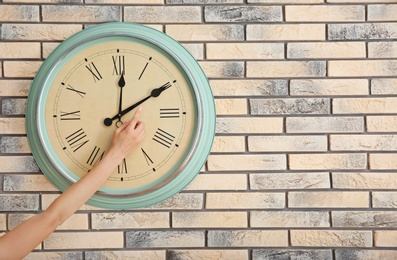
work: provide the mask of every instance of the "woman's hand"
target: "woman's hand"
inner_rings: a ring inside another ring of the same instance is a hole
[[[144,123],[139,120],[142,108],[140,106],[136,111],[134,115],[131,120],[128,120],[121,126],[116,130],[112,138],[112,141],[108,152],[112,159],[116,160],[120,164],[124,158],[143,140],[145,133]]]

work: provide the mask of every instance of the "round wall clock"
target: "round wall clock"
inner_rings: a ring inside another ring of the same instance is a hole
[[[119,166],[107,181],[87,203],[99,207],[114,209],[122,209],[146,207],[167,199],[180,191],[191,182],[203,166],[209,154],[213,141],[215,129],[215,112],[213,96],[206,77],[196,60],[177,42],[160,31],[142,25],[115,22],[103,24],[86,29],[65,40],[45,61],[36,75],[28,97],[26,118],[28,139],[34,157],[45,176],[62,192],[92,169],[106,153],[115,129],[132,116],[138,106],[142,106],[141,121],[145,122],[146,133],[143,141]]]

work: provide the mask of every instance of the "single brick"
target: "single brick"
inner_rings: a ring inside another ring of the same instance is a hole
[[[0,211],[37,211],[39,208],[39,195],[37,194],[0,194]]]
[[[374,232],[374,243],[375,247],[391,247],[396,248],[397,246],[397,231],[392,231],[384,230],[380,231],[380,230]]]
[[[283,78],[291,78],[314,77],[321,77],[325,76],[326,72],[326,63],[323,61],[266,61],[262,62],[258,61],[247,61],[247,77],[260,77]]]
[[[361,249],[355,250],[337,250],[339,249],[335,250],[335,259],[338,260],[343,260],[347,259],[356,260],[364,260],[383,259],[395,259],[397,255],[397,251],[395,250],[359,250]]]
[[[13,22],[39,22],[39,6],[29,5],[0,5],[0,22],[8,22],[6,23]]]
[[[368,3],[368,1],[366,0],[327,0],[327,2],[332,3],[347,3],[345,2],[352,3]],[[387,2],[391,2],[393,3],[396,1],[394,0],[371,0],[371,3]]]
[[[243,0],[166,0],[166,4],[220,4],[220,3],[224,4],[243,3]],[[161,3],[163,3],[163,0],[161,0]]]
[[[240,41],[244,40],[244,29],[243,25],[235,24],[224,25],[210,24],[201,24],[197,25],[166,25],[166,33],[175,39],[179,41]]]
[[[208,60],[216,59],[225,60],[255,59],[261,59],[259,60],[268,59],[284,59],[284,44],[280,43],[208,43],[207,46],[207,50],[206,54]]]
[[[370,169],[380,169],[384,170],[391,169],[396,169],[397,167],[397,160],[396,162],[397,157],[397,153],[387,153],[377,154],[373,153],[375,154],[370,154],[369,159]]]
[[[364,119],[361,117],[287,117],[286,121],[286,125],[287,133],[326,133],[341,132],[345,133],[364,132]]]
[[[234,62],[230,61],[226,62],[210,62],[204,61],[206,62],[200,62],[200,64],[206,75],[210,78],[240,78],[244,76],[244,70],[245,72],[244,63],[242,62]]]
[[[380,113],[384,114],[391,113],[397,113],[397,98],[391,97],[380,97],[378,98],[337,98],[333,99],[333,114],[354,114],[363,113],[367,114]]]
[[[383,78],[385,79],[372,79],[371,82],[371,94],[374,95],[393,95],[397,94],[397,79],[389,79]]]
[[[325,26],[324,24],[274,24],[270,25],[256,24],[247,24],[247,40],[250,41],[260,40],[263,41],[310,41],[308,40],[318,41],[325,40],[326,35]]]
[[[46,239],[44,241],[44,249],[84,249],[95,248],[99,249],[104,248],[123,248],[123,244],[124,240],[123,236],[123,232],[55,232]]]
[[[352,77],[389,76],[393,76],[397,74],[397,61],[393,60],[362,60],[358,61],[328,61],[328,73],[330,77]],[[396,33],[397,36],[397,30]]]
[[[83,252],[53,252],[49,251],[45,252],[44,251],[40,252],[36,251],[32,252],[27,256],[23,259],[29,260],[48,259],[73,260],[83,260]]]
[[[251,227],[278,228],[303,227],[330,227],[329,213],[324,211],[317,212],[313,211],[252,211],[250,217]]]
[[[88,228],[88,215],[86,214],[74,214],[71,216],[64,222],[55,229],[57,230],[87,230]],[[19,214],[9,214],[8,219],[8,229],[13,229],[19,225],[23,222],[32,217],[36,215],[32,214],[21,214],[17,213]]]
[[[251,193],[207,193],[206,200],[206,209],[247,209],[280,208],[284,208],[286,203],[285,200],[285,193],[265,193],[253,192]]]
[[[180,248],[187,247],[204,247],[205,241],[205,236],[204,231],[184,231],[167,230],[163,231],[130,231],[126,233],[126,248],[163,248],[176,247]]]
[[[42,63],[41,61],[5,61],[3,65],[4,67],[4,76],[7,77],[30,78],[34,78],[36,75]]]
[[[306,59],[310,58],[319,59],[333,59],[344,58],[342,59],[351,58],[366,58],[366,46],[364,42],[320,42],[316,43],[288,43],[287,46],[288,51],[286,56],[290,59]]]
[[[370,132],[394,132],[397,128],[397,117],[395,116],[367,116],[367,131]]]
[[[360,228],[364,227],[385,228],[385,227],[392,228],[396,226],[397,222],[397,212],[383,211],[365,211],[367,212],[359,211],[332,211],[331,215],[332,217],[332,226],[335,227],[360,227]]]
[[[276,117],[271,118],[245,117],[234,118],[230,117],[224,117],[220,118],[217,118],[216,125],[216,133],[227,133],[231,134],[231,133],[235,134],[242,133],[282,133],[283,129],[283,119]]]
[[[397,192],[373,192],[372,195],[372,202],[373,208],[397,208]]]
[[[68,37],[82,30],[82,25],[64,24],[2,24],[1,30],[0,39],[5,40],[18,40],[41,41],[50,40],[55,41],[64,40]]]
[[[285,80],[243,80],[236,79],[232,80],[210,80],[210,84],[214,95],[217,96],[273,96],[288,95],[288,82]]]
[[[7,221],[6,218],[6,214],[0,214],[0,231],[4,231],[8,228],[6,226]]]
[[[331,188],[330,179],[328,173],[271,173],[267,174],[250,174],[250,186],[252,190],[263,190],[286,189],[290,190],[293,189],[318,189]]]
[[[253,250],[253,259],[275,259],[279,260],[306,259],[313,259],[332,260],[332,250],[308,250],[300,249],[290,250],[280,249],[270,250],[262,249],[260,250]]]
[[[340,151],[397,151],[397,135],[331,135],[330,138],[331,150]]]
[[[210,230],[208,233],[208,246],[211,247],[288,247],[288,230],[231,230],[223,231],[213,230],[215,231]]]
[[[368,5],[368,21],[394,21],[396,20],[397,6],[396,4],[380,4],[378,5]]]
[[[342,154],[341,153],[337,154],[289,154],[289,163],[290,169],[297,170],[326,170],[330,169],[341,170],[345,170],[366,169],[367,165],[367,155],[363,153],[352,153],[350,154],[346,153]]]
[[[202,19],[201,8],[198,6],[140,6],[129,6],[124,8],[124,21],[128,22],[143,23],[200,23]]]
[[[41,50],[40,43],[20,42],[0,42],[0,56],[4,59],[36,59],[41,58]]]
[[[13,174],[11,175],[5,175],[3,182],[4,187],[4,191],[58,191],[47,179],[44,175],[22,174]]]
[[[330,114],[330,99],[324,98],[281,98],[279,99],[250,99],[250,106],[252,115],[269,115],[273,114],[277,115],[282,114]]]
[[[381,172],[383,173],[369,172],[356,173],[344,172],[333,172],[332,175],[332,180],[333,188],[344,189],[397,189],[397,173],[387,173]]]
[[[25,137],[13,137],[3,136],[5,137],[0,137],[0,153],[31,153],[30,147],[29,147],[27,138]]]
[[[33,157],[31,156],[0,156],[0,172],[18,173],[19,172],[37,172],[40,170],[39,169]]]
[[[25,0],[22,2],[27,3],[33,4],[44,3],[65,3],[61,0]],[[20,0],[3,0],[3,3],[19,3],[22,1]],[[68,3],[83,3],[83,0],[68,0]]]
[[[328,40],[366,40],[368,39],[373,40],[378,39],[382,40],[389,39],[397,39],[397,27],[395,23],[355,23],[357,24],[348,23],[344,24],[343,23],[339,24],[328,24]],[[366,66],[361,66],[364,68]]]
[[[218,190],[218,191],[223,190],[247,190],[247,176],[244,174],[199,174],[184,190],[201,190],[205,191]]]
[[[276,155],[210,155],[208,159],[208,169],[211,171],[241,171],[264,170],[262,171],[271,170],[286,170],[286,159],[285,155],[278,154]]]
[[[177,260],[200,259],[208,259],[227,260],[231,259],[238,260],[244,260],[248,259],[248,250],[232,250],[228,249],[210,250],[206,250],[167,250],[167,259],[173,260]]]
[[[43,5],[42,8],[42,16],[44,22],[68,22],[72,21],[76,23],[81,22],[100,22],[121,21],[121,11],[120,7],[112,6],[95,6],[67,5]]]
[[[368,54],[369,58],[397,58],[397,42],[372,42],[368,43]],[[373,80],[373,81],[382,80],[384,79],[374,79]],[[385,79],[386,80],[394,80],[392,79]]]
[[[153,228],[169,228],[169,214],[166,212],[128,212],[123,212],[119,213],[116,212],[112,213],[92,213],[91,215],[92,229],[130,229]]]
[[[172,227],[175,228],[242,228],[247,227],[247,212],[172,212]]]
[[[291,208],[369,208],[369,192],[339,192],[333,191],[331,192],[325,191],[323,192],[290,192],[288,195],[288,207]]]
[[[248,113],[247,104],[247,100],[245,99],[215,99],[215,103],[216,111],[217,115],[245,115]]]
[[[245,142],[245,138],[242,136],[215,136],[211,151],[214,152],[245,152],[245,148],[246,146]],[[1,150],[1,138],[0,140],[0,152]]]
[[[328,147],[328,143],[326,135],[310,136],[306,136],[295,135],[291,136],[248,136],[248,150],[251,152],[270,152],[281,151],[285,152],[298,151],[327,151]]]
[[[83,2],[90,4],[130,4],[164,4],[164,0],[86,0]]]
[[[164,250],[160,250],[130,251],[117,251],[114,250],[110,251],[85,251],[85,260],[111,259],[115,259],[119,260],[126,259],[133,259],[162,260],[166,259],[166,251]],[[71,260],[73,259],[72,257]]]
[[[30,80],[5,80],[1,79],[0,82],[0,96],[11,96],[26,97],[28,94],[32,81]]]
[[[281,22],[283,17],[282,10],[281,6],[241,6],[237,7],[231,6],[206,6],[204,10],[204,17],[206,22],[253,22],[257,23],[264,22]]]
[[[286,21],[291,22],[303,22],[307,21],[314,22],[346,22],[361,21],[365,21],[365,7],[358,5],[298,5],[294,6],[286,6]]]
[[[165,210],[163,209],[172,210],[179,210],[184,209],[182,210],[193,209],[202,209],[203,207],[203,194],[199,193],[179,193],[175,195],[166,200],[152,206],[147,207],[144,209],[151,210]]]
[[[368,86],[368,80],[364,79],[317,79],[305,80],[295,79],[290,81],[290,94],[300,96],[300,95],[321,96],[335,96],[344,95],[342,96],[351,95],[369,95]]]
[[[344,230],[290,230],[291,238],[291,246],[312,247],[372,247],[372,231],[366,231]]]
[[[5,115],[25,115],[26,109],[27,100],[25,99],[17,98],[19,99],[2,99],[2,114]]]

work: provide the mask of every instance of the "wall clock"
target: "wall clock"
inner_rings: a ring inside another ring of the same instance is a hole
[[[160,31],[142,25],[115,22],[98,25],[84,30],[67,39],[57,47],[41,66],[33,82],[28,98],[26,118],[28,140],[34,157],[45,176],[59,189],[63,191],[89,171],[100,161],[110,144],[112,134],[126,119],[131,117],[138,106],[142,107],[141,121],[145,123],[146,131],[145,140],[118,167],[108,180],[87,203],[99,207],[114,209],[124,209],[145,207],[165,200],[183,189],[198,173],[207,159],[213,141],[215,125],[215,111],[212,93],[206,77],[196,60],[177,42]]]

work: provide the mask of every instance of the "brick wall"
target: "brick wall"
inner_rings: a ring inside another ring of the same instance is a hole
[[[137,259],[309,259],[397,259],[397,233],[397,103],[397,0],[84,0],[2,0],[0,7],[0,234],[10,230],[23,220],[45,209],[60,194],[41,174],[31,154],[27,143],[24,117],[27,95],[32,79],[45,58],[61,41],[89,25],[110,21],[125,21],[146,24],[165,32],[184,44],[198,60],[209,78],[214,93],[218,116],[214,146],[204,170],[183,192],[162,203],[146,209],[120,212],[84,206],[41,245],[26,259],[124,259],[129,257]]]

